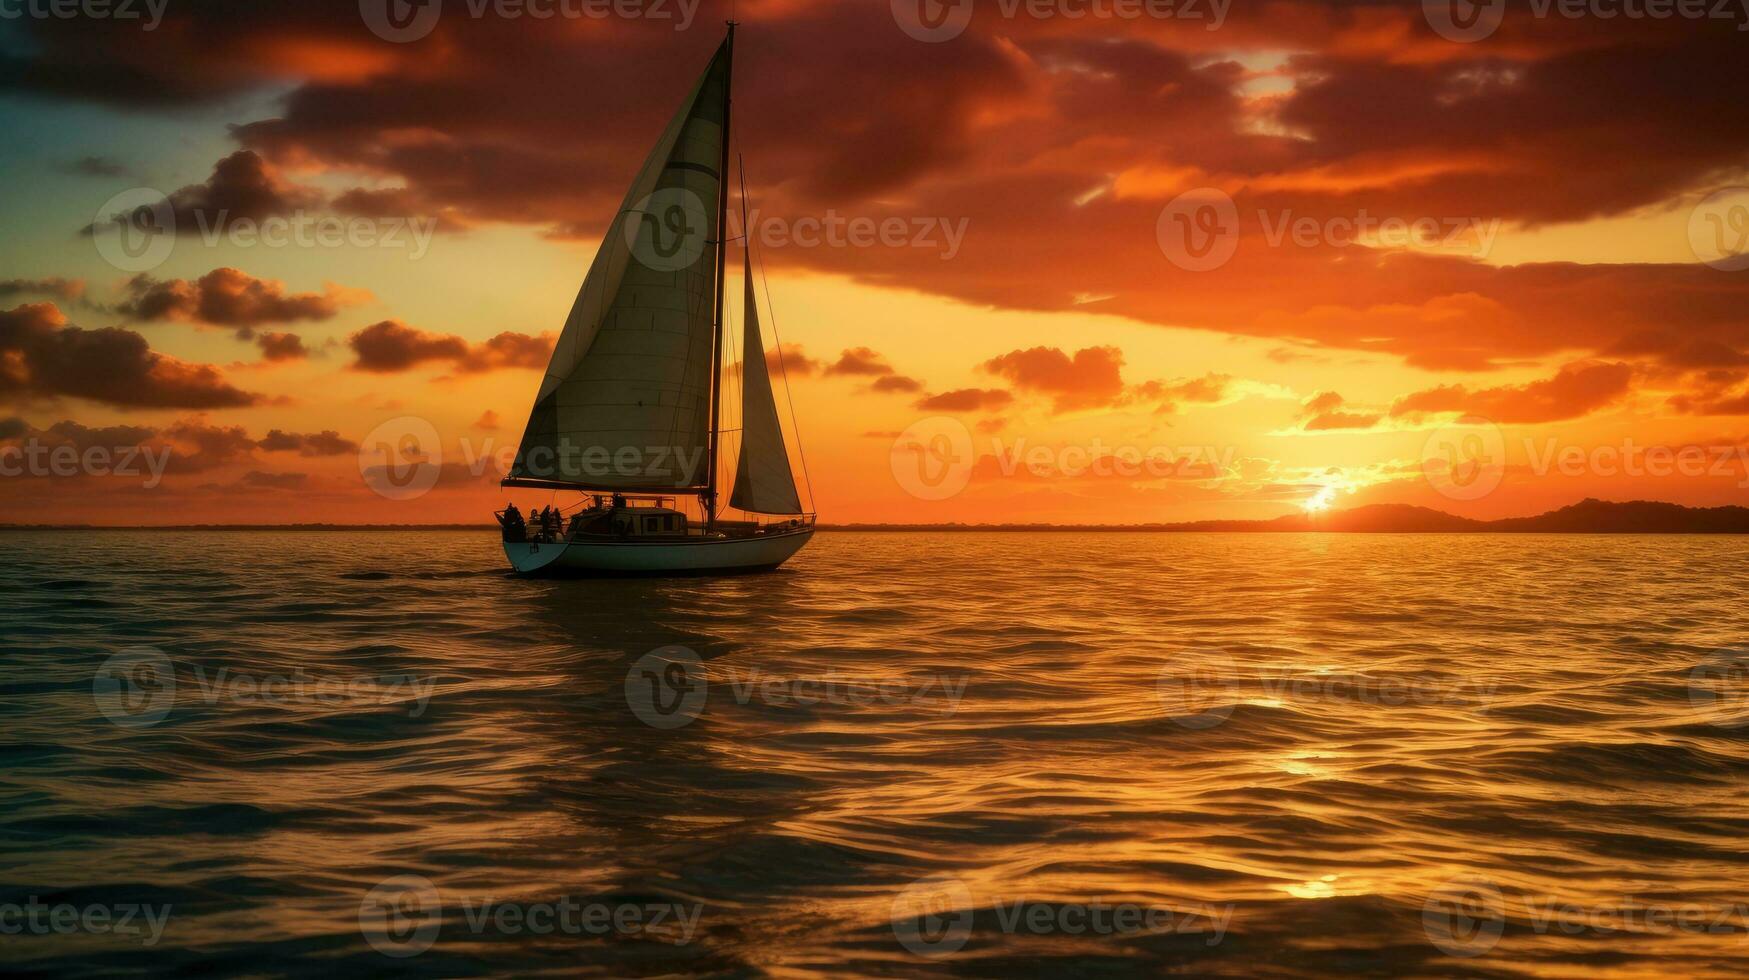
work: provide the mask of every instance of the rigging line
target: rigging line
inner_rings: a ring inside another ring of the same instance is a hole
[[[760,263],[757,267],[766,298],[768,316],[772,325],[775,343],[786,395],[792,418],[792,427],[796,436],[796,447],[804,473],[804,483],[807,488],[810,512],[817,508],[817,501],[814,494],[792,393],[787,376],[787,362],[784,354],[774,305],[765,266]],[[744,209],[750,207],[751,199],[746,187],[744,158],[737,151],[737,157]],[[732,139],[736,146],[740,145],[739,134],[735,134]],[[751,251],[749,243],[747,260],[751,263]],[[750,243],[752,229],[747,229]]]

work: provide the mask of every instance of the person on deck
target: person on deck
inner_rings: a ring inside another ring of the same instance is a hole
[[[523,516],[513,503],[509,503],[504,510],[502,518],[502,527],[505,541],[520,541],[526,536],[526,528]]]

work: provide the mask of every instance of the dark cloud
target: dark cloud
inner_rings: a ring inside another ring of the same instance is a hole
[[[1429,30],[1420,4],[1318,0],[1234,6],[1222,31],[1180,21],[1006,17],[980,3],[969,30],[950,44],[919,44],[895,27],[890,4],[792,0],[761,6],[759,25],[746,31],[736,117],[755,157],[752,190],[763,214],[946,215],[971,229],[952,261],[924,248],[770,248],[766,259],[1007,309],[1073,310],[1076,296],[1109,296],[1100,310],[1134,319],[1390,355],[1427,368],[1479,370],[1566,351],[1601,352],[1624,336],[1681,318],[1690,335],[1738,352],[1749,347],[1749,280],[1683,264],[1488,266],[1474,251],[1431,255],[1384,248],[1270,245],[1257,211],[1323,220],[1372,215],[1535,224],[1629,214],[1682,205],[1749,163],[1749,103],[1739,97],[1743,37],[1732,20],[1639,21],[1512,16],[1486,44],[1452,44]],[[241,147],[207,182],[176,192],[179,214],[271,214],[320,196],[284,181],[267,161],[370,182],[334,200],[347,213],[418,212],[461,222],[509,221],[581,235],[598,234],[651,139],[717,41],[715,32],[609,20],[585,30],[532,30],[517,20],[445,16],[429,39],[405,46],[377,42],[347,4],[254,5],[187,0],[150,39],[91,18],[20,22],[31,43],[0,66],[0,88],[130,105],[191,104],[281,85],[287,94],[275,116],[236,128]],[[1154,243],[1161,207],[1180,192],[1205,185],[1232,193],[1240,216],[1234,260],[1207,274],[1174,268]],[[1252,66],[1258,53],[1279,65],[1262,75]],[[1274,77],[1280,93],[1253,87]]]
[[[428,362],[447,362],[462,373],[476,373],[505,368],[543,368],[547,364],[555,337],[551,333],[535,336],[505,331],[481,343],[472,343],[459,336],[426,332],[391,319],[374,324],[352,335],[347,341],[356,355],[353,369],[375,373],[394,373],[408,370]]]
[[[890,375],[895,373],[894,369],[885,359],[883,355],[867,347],[857,347],[844,350],[836,361],[824,369],[823,373],[827,375],[872,376]]]
[[[890,374],[875,378],[870,384],[869,390],[881,393],[912,393],[922,391],[924,386],[921,381],[904,375]]]
[[[335,317],[344,303],[360,301],[367,295],[330,284],[324,293],[287,294],[283,282],[256,278],[238,269],[227,267],[212,270],[197,280],[156,280],[142,273],[127,284],[128,298],[116,307],[116,312],[144,321],[176,319],[243,328],[298,321],[323,321]]]
[[[999,389],[984,389],[966,388],[925,397],[916,403],[916,407],[923,410],[966,412],[998,409],[1010,404],[1014,398],[1010,392]]]
[[[295,490],[304,488],[309,482],[308,474],[297,472],[281,472],[249,471],[239,481],[244,487],[274,490]]]
[[[49,296],[67,302],[78,302],[83,300],[86,292],[86,282],[81,279],[70,279],[59,277],[50,277],[38,279],[16,279],[0,280],[0,300],[21,295]]]
[[[106,156],[98,155],[87,155],[68,162],[59,168],[62,173],[75,176],[106,178],[122,177],[127,175],[128,171],[122,164]]]
[[[260,222],[267,218],[287,216],[298,210],[321,207],[324,195],[313,189],[294,185],[280,176],[278,170],[253,150],[239,150],[217,162],[212,173],[205,182],[185,186],[168,195],[176,235],[196,236],[234,228],[238,221]],[[88,233],[100,232],[103,226],[133,221],[133,214],[108,215],[84,231]]]
[[[262,351],[263,360],[272,363],[308,359],[309,352],[299,335],[282,332],[266,332],[256,336],[255,341]]]
[[[67,325],[66,317],[52,304],[37,304],[0,312],[0,399],[17,400],[74,397],[127,408],[212,408],[241,407],[259,403],[261,396],[234,387],[214,366],[184,362],[151,350],[142,335],[117,327],[89,330]]]
[[[785,344],[767,351],[766,356],[768,370],[774,378],[782,378],[786,376],[805,377],[819,373],[824,368],[820,362],[808,356],[800,344]]]
[[[342,455],[358,452],[359,447],[357,443],[342,437],[332,429],[310,434],[285,432],[278,429],[272,429],[257,444],[261,450],[273,452],[296,452],[305,457],[316,457]]]
[[[1497,423],[1537,423],[1577,418],[1613,404],[1628,393],[1634,371],[1630,365],[1619,363],[1583,363],[1564,366],[1554,377],[1524,384],[1475,389],[1462,385],[1448,385],[1414,393],[1396,401],[1389,411],[1392,417],[1458,412],[1480,416]]]

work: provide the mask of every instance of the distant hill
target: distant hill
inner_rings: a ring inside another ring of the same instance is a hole
[[[1424,507],[1395,504],[1380,504],[1316,514],[1292,514],[1268,520],[1217,520],[1180,523],[1117,526],[1107,525],[823,525],[824,530],[1005,530],[1022,531],[1117,530],[1171,532],[1322,532],[1355,533],[1672,533],[1749,534],[1749,508],[1738,506],[1695,508],[1669,503],[1646,501],[1612,502],[1591,498],[1538,516],[1484,521],[1460,517]]]
[[[1650,501],[1612,502],[1589,498],[1580,502],[1536,517],[1504,519],[1486,523],[1485,529],[1491,531],[1570,533],[1749,533],[1749,508],[1734,506],[1707,508],[1692,508],[1670,503]]]

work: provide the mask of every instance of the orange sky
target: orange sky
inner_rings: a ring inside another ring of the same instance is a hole
[[[927,41],[903,3],[741,0],[735,119],[771,292],[765,344],[781,333],[815,501],[824,521],[1117,523],[1274,516],[1304,507],[1405,501],[1478,517],[1535,513],[1591,496],[1714,505],[1749,501],[1749,108],[1739,96],[1747,34],[1733,21],[1537,17],[1512,7],[1472,42],[1444,36],[1420,3],[1235,2],[1223,17],[1043,17],[976,0],[958,34]],[[195,1],[173,4],[157,28],[93,19],[17,22],[29,64],[0,83],[9,132],[0,254],[0,487],[8,522],[475,522],[508,499],[545,504],[551,493],[499,490],[494,459],[514,449],[550,347],[611,212],[650,144],[720,39],[722,12],[705,3],[687,29],[655,17],[529,21],[452,5],[415,41],[384,41],[351,4],[274,11]],[[86,229],[132,187],[169,195],[178,227],[163,256],[120,256]],[[384,438],[433,431],[442,476],[427,494],[382,496],[361,473]],[[51,452],[98,447],[118,458],[55,472]],[[246,231],[301,221],[305,236],[276,243]]]

